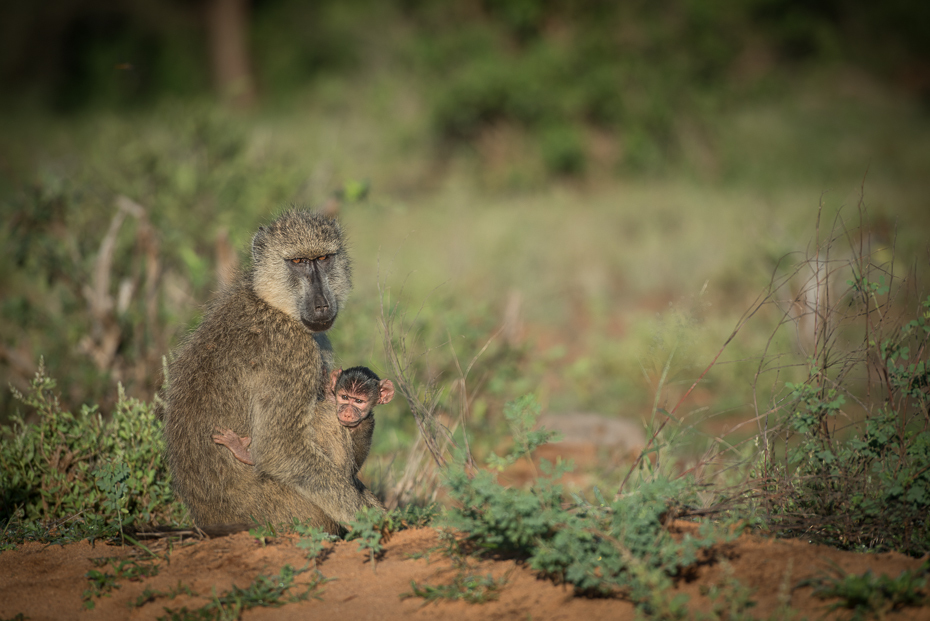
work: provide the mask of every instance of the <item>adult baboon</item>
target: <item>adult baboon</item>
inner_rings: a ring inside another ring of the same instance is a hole
[[[349,429],[352,440],[356,474],[360,470],[370,451],[375,422],[373,415],[374,405],[389,403],[395,394],[393,383],[388,379],[380,380],[376,374],[366,367],[359,366],[345,370],[339,369],[332,372],[328,397],[336,403],[337,418],[340,424]],[[219,428],[212,436],[214,442],[226,446],[238,461],[248,465],[255,465],[249,448],[251,437],[241,437],[230,429]]]
[[[382,503],[356,479],[354,452],[350,431],[336,422],[335,404],[324,395],[333,355],[324,331],[331,327],[351,288],[351,268],[338,222],[307,211],[291,210],[257,231],[252,240],[252,266],[225,288],[209,306],[201,325],[185,340],[168,369],[164,416],[168,463],[176,492],[190,510],[197,525],[255,521],[277,523],[300,517],[335,533],[362,508]],[[249,448],[254,467],[237,461],[231,452],[213,442],[211,435],[219,427],[252,438]]]

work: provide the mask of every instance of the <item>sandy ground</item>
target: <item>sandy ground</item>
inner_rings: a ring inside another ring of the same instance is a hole
[[[30,543],[0,554],[0,619],[12,619],[19,613],[32,620],[93,619],[155,619],[166,615],[165,608],[192,610],[206,605],[212,593],[222,594],[235,585],[246,588],[258,574],[277,575],[283,566],[305,567],[305,552],[296,546],[297,537],[282,537],[264,545],[246,533],[185,544],[159,542],[151,548],[159,557],[157,575],[136,581],[122,580],[110,596],[95,599],[95,609],[86,611],[81,596],[89,586],[88,571],[110,569],[109,565],[97,568],[92,561],[108,557],[146,559],[137,548],[83,542],[64,546]],[[420,598],[400,598],[411,589],[411,582],[441,584],[450,582],[454,573],[447,559],[436,551],[428,559],[410,557],[438,545],[437,531],[427,528],[397,532],[390,540],[383,558],[373,567],[356,542],[337,542],[318,566],[329,580],[322,588],[321,598],[275,608],[261,607],[245,610],[241,619],[377,619],[382,620],[445,619],[583,619],[587,621],[634,619],[634,607],[624,599],[576,597],[571,588],[553,584],[514,560],[484,561],[480,572],[509,577],[497,600],[480,604],[450,602],[426,603]],[[917,569],[922,561],[897,554],[856,554],[794,540],[781,540],[745,535],[717,550],[716,561],[698,566],[677,588],[690,595],[694,610],[707,610],[710,602],[701,594],[731,574],[754,591],[752,614],[758,618],[780,618],[779,608],[786,599],[804,618],[817,619],[826,616],[828,603],[812,597],[810,587],[791,588],[804,579],[827,570],[831,561],[850,574],[868,571],[896,577],[905,569]],[[181,582],[197,595],[161,596],[139,606],[130,606],[146,589],[167,592]],[[930,606],[922,608],[907,608],[889,615],[888,619],[930,620]],[[309,572],[297,577],[296,584],[307,582]]]

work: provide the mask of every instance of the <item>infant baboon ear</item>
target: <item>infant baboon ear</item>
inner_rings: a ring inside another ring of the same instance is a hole
[[[394,386],[391,380],[385,379],[380,382],[378,404],[384,404],[388,403],[393,399],[395,392]]]

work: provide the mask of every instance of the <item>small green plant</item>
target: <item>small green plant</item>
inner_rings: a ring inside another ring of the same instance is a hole
[[[530,394],[504,405],[503,413],[510,427],[514,443],[506,456],[502,457],[493,452],[489,454],[487,460],[489,467],[502,471],[523,457],[528,456],[541,445],[560,439],[560,433],[548,431],[544,428],[535,429],[535,424],[541,411],[541,406],[537,401],[534,395]]]
[[[141,607],[156,600],[161,598],[174,599],[180,595],[196,596],[197,595],[189,586],[182,583],[179,580],[177,585],[168,591],[159,591],[146,587],[142,594],[135,599],[130,601],[127,605],[131,608]]]
[[[368,551],[372,568],[375,568],[376,559],[384,552],[384,543],[385,535],[393,530],[393,514],[374,507],[367,507],[357,513],[355,520],[349,524],[350,530],[346,536],[347,540],[359,540],[359,551]]]
[[[442,515],[442,506],[437,503],[433,502],[422,506],[414,504],[409,504],[402,507],[398,507],[390,512],[392,525],[396,530],[400,530],[410,528],[419,528],[431,525],[438,516]]]
[[[248,587],[242,588],[235,586],[228,592],[220,596],[214,594],[211,601],[201,608],[190,610],[186,607],[175,609],[165,608],[167,615],[158,619],[179,620],[183,619],[224,620],[238,619],[245,610],[257,607],[280,607],[287,603],[305,601],[312,597],[319,599],[322,594],[319,587],[327,581],[318,571],[312,571],[310,580],[306,585],[306,589],[299,592],[292,592],[298,585],[294,585],[295,578],[309,570],[305,568],[296,570],[289,565],[285,565],[277,576],[258,575]]]
[[[97,603],[93,599],[105,596],[109,596],[112,590],[118,587],[115,576],[109,573],[96,570],[92,570],[87,573],[87,577],[91,584],[90,588],[84,591],[82,598],[86,609],[93,609]]]
[[[137,581],[157,575],[159,571],[158,565],[154,563],[142,563],[132,560],[124,560],[109,558],[95,560],[96,565],[101,566],[108,563],[111,567],[112,572],[96,570],[92,570],[87,573],[87,577],[91,584],[90,588],[84,591],[83,599],[85,609],[93,609],[96,604],[95,599],[110,595],[113,590],[119,587],[118,581],[122,579]]]
[[[851,611],[853,620],[858,621],[873,617],[883,618],[886,613],[910,606],[922,606],[926,600],[926,596],[921,592],[926,586],[926,576],[930,568],[930,562],[926,562],[918,571],[904,571],[896,578],[891,578],[884,574],[876,576],[869,570],[862,574],[848,574],[834,563],[829,575],[823,575],[802,582],[799,586],[809,586],[813,588],[813,595],[821,599],[839,599],[827,607],[830,612],[842,609]]]
[[[122,539],[123,535],[123,514],[129,513],[125,506],[126,493],[128,488],[127,482],[130,476],[129,466],[123,462],[118,463],[108,462],[94,471],[95,481],[97,487],[104,495],[103,505],[108,515],[112,515]]]
[[[455,572],[452,582],[444,585],[419,584],[415,581],[411,581],[411,592],[403,593],[400,598],[421,597],[432,603],[441,599],[454,600],[461,600],[471,603],[481,603],[497,599],[501,590],[509,580],[509,572],[497,580],[490,574],[482,575],[475,570],[470,563],[468,549],[456,532],[450,529],[440,529],[438,532],[440,541],[439,545],[424,552],[411,555],[411,558],[425,558],[429,561],[431,554],[438,551],[445,557],[449,559]]]
[[[301,523],[295,519],[293,525],[293,529],[301,537],[296,545],[299,548],[305,550],[308,560],[316,561],[332,542],[337,541],[338,537],[331,535],[320,528],[307,525]]]
[[[269,523],[257,525],[249,529],[250,536],[256,539],[261,543],[262,547],[266,546],[269,540],[278,537],[278,531],[276,527]]]
[[[501,589],[507,584],[508,576],[504,576],[496,580],[491,574],[481,575],[461,570],[456,573],[452,582],[447,585],[439,585],[419,584],[415,581],[411,581],[411,592],[402,594],[401,598],[419,597],[431,602],[442,600],[461,600],[471,603],[482,603],[497,600]]]

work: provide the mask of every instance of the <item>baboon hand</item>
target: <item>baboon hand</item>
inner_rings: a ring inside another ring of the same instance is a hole
[[[237,460],[248,465],[255,465],[248,448],[251,443],[251,437],[239,437],[235,432],[230,429],[225,429],[217,426],[214,430],[216,432],[212,437],[213,441],[218,444],[223,445],[230,449]]]

